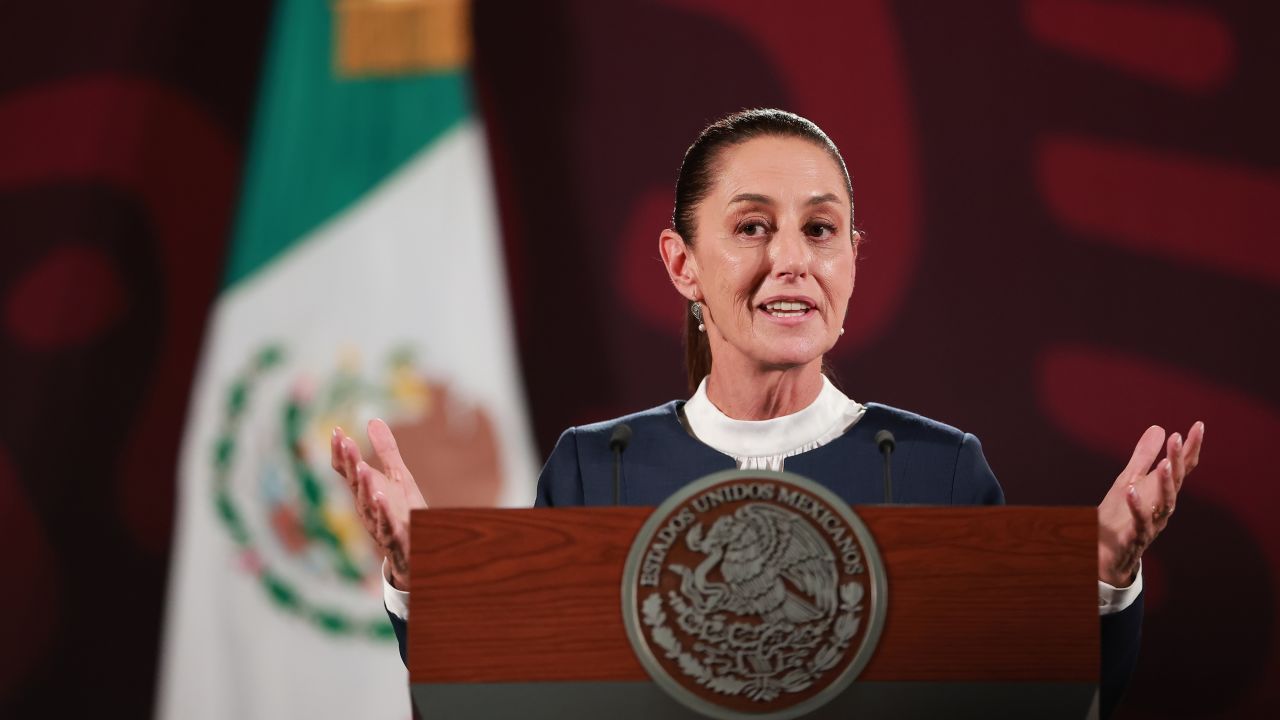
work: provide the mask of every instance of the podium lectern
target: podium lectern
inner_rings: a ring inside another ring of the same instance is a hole
[[[1096,512],[1095,508],[855,506],[854,510],[876,540],[887,578],[887,609],[879,642],[860,675],[837,697],[804,718],[1088,717],[1092,713],[1099,670],[1099,625],[1096,602]],[[608,718],[703,718],[672,698],[648,675],[629,642],[621,606],[623,570],[632,542],[653,508],[614,507],[518,510],[460,509],[415,511],[412,516],[411,599],[408,661],[412,699],[421,718],[510,718]]]

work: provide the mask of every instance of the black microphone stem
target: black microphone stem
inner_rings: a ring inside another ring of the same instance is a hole
[[[887,430],[880,430],[875,436],[875,440],[884,458],[884,492],[885,504],[892,504],[891,456],[895,448],[896,442],[892,433]]]
[[[886,448],[883,453],[884,459],[884,492],[885,504],[892,504],[891,469],[891,463],[892,451]]]
[[[614,430],[610,439],[609,446],[614,455],[614,471],[613,504],[617,506],[620,502],[621,486],[621,457],[630,442],[632,435],[631,428],[626,424],[620,424]]]
[[[620,479],[621,463],[621,456],[622,450],[620,446],[616,444],[613,448],[614,456],[613,479],[614,483],[613,488],[613,505],[619,505],[620,501],[621,477]]]

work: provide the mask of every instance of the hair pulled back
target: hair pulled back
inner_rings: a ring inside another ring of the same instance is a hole
[[[709,193],[719,170],[717,162],[724,150],[758,137],[793,137],[809,141],[827,151],[842,173],[846,189],[852,199],[851,180],[842,156],[830,138],[812,121],[781,109],[748,109],[729,115],[706,127],[685,153],[676,182],[672,227],[688,247],[692,247],[695,241],[696,209]],[[694,392],[701,381],[710,371],[712,361],[709,342],[705,333],[699,331],[691,312],[692,300],[686,306],[685,361],[690,394]]]

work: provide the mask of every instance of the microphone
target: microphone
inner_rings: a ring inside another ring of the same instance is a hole
[[[616,426],[610,438],[609,445],[614,454],[614,488],[613,497],[614,505],[618,505],[620,500],[621,472],[621,455],[626,449],[632,437],[632,431],[628,424],[623,423]]]
[[[891,456],[895,448],[895,439],[893,434],[885,428],[876,433],[874,438],[884,459],[884,501],[887,505],[892,503],[891,475]]]

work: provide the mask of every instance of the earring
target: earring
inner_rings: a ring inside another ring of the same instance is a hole
[[[845,328],[843,327],[842,326],[839,330],[839,334],[842,335],[845,333]]]
[[[695,320],[698,322],[697,328],[699,332],[705,332],[705,325],[703,321],[703,314],[701,304],[695,301],[691,305],[690,311]]]

